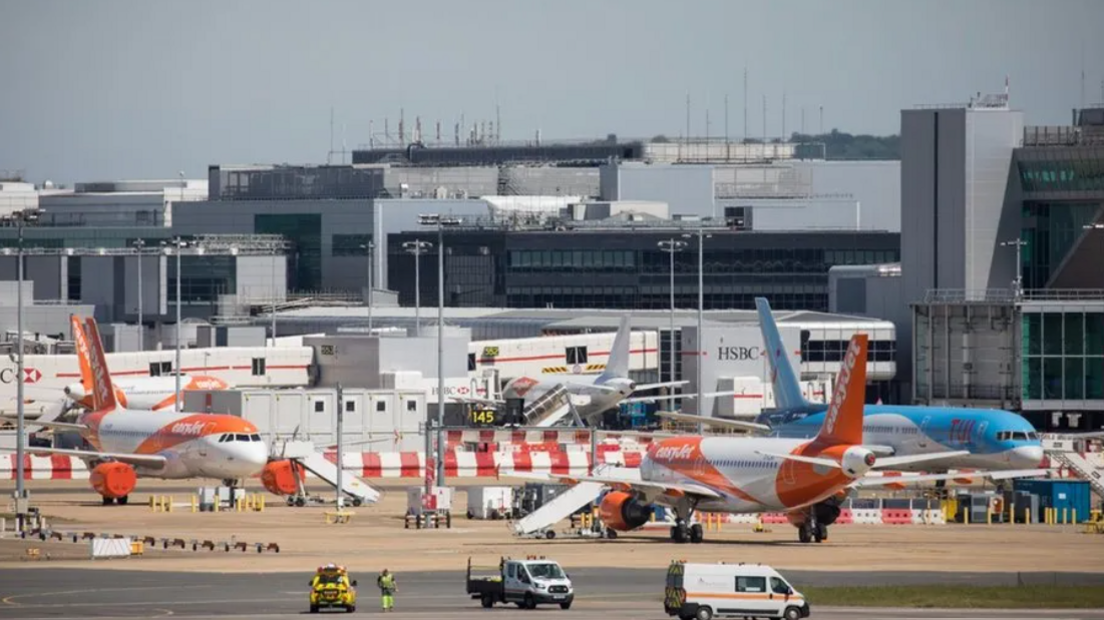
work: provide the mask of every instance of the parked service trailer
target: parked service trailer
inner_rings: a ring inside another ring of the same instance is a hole
[[[468,488],[467,495],[467,518],[472,519],[488,519],[494,520],[512,517],[514,488],[507,486],[473,486]]]

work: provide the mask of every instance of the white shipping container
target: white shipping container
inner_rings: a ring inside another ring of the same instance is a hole
[[[473,486],[468,488],[467,495],[467,518],[482,519],[498,519],[506,517],[512,511],[513,501],[513,488],[508,486]]]
[[[424,491],[424,487],[411,487],[407,489],[408,507],[408,513],[419,515],[426,511],[426,497]],[[447,511],[451,509],[452,497],[452,488],[433,486],[430,490],[430,495],[433,496],[435,504],[435,510],[440,511]]]

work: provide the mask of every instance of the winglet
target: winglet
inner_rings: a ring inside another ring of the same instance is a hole
[[[94,318],[90,317],[85,320],[85,334],[87,341],[84,346],[91,352],[88,358],[91,371],[93,388],[92,392],[93,406],[95,410],[112,410],[117,408],[113,387],[97,324]]]
[[[90,354],[86,335],[82,326],[80,318],[76,315],[70,315],[72,333],[76,346],[80,371],[81,384],[85,394],[92,394],[92,373],[89,361]]]
[[[600,383],[605,380],[615,378],[627,378],[629,374],[630,350],[630,316],[626,314],[622,318],[610,352],[605,370],[596,381]]]
[[[797,410],[809,405],[802,395],[799,382],[791,364],[768,302],[765,298],[755,298],[761,330],[771,370],[770,378],[777,408],[783,410]]]
[[[865,400],[868,336],[862,333],[853,335],[841,365],[832,399],[817,437],[818,442],[833,445],[843,444],[860,445],[863,441],[863,413]]]

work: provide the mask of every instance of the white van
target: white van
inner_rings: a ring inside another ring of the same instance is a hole
[[[764,618],[795,620],[810,617],[810,607],[802,594],[798,592],[773,568],[759,564],[704,564],[675,561],[670,565],[667,573],[664,606],[666,613],[684,620],[710,620],[715,617]]]

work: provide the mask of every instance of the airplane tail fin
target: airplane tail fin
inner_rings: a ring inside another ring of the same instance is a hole
[[[777,409],[790,410],[805,408],[809,404],[802,395],[797,376],[789,360],[785,346],[773,317],[769,303],[765,298],[755,298],[761,330],[769,361],[771,372],[770,377]]]
[[[818,442],[833,445],[843,444],[858,445],[863,444],[863,414],[865,399],[868,339],[867,334],[854,334],[841,365],[832,399],[817,437]]]
[[[94,410],[117,409],[117,404],[109,370],[107,364],[97,323],[94,318],[90,317],[85,320],[85,348],[88,352],[88,362],[91,372],[93,388],[91,392]],[[78,351],[81,348],[78,342]]]
[[[92,372],[89,361],[90,353],[87,338],[81,323],[81,319],[75,315],[70,315],[71,328],[78,355],[81,384],[85,394],[89,395],[93,393],[93,383]]]
[[[629,315],[623,315],[610,352],[605,370],[597,379],[598,383],[614,378],[627,378],[629,374],[630,348],[631,332]]]

